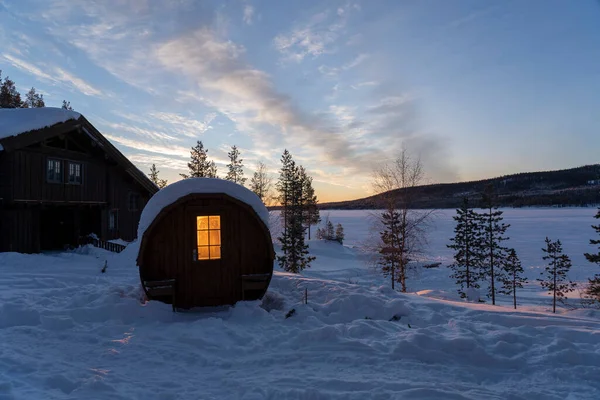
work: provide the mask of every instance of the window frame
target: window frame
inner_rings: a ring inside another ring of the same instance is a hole
[[[83,163],[78,161],[73,161],[69,160],[65,162],[68,166],[68,170],[67,168],[66,171],[68,175],[67,180],[67,184],[74,185],[82,185],[83,183]],[[79,181],[71,181],[71,168],[72,164],[74,166],[79,166]]]
[[[131,191],[130,193],[129,191],[128,202],[128,211],[132,212],[136,212],[140,210],[141,196],[139,193]],[[135,208],[130,207],[132,206],[132,198],[135,198],[134,207]]]
[[[195,227],[194,231],[195,237],[195,245],[194,250],[195,258],[194,262],[220,262],[223,258],[223,247],[222,234],[223,227],[222,223],[223,219],[221,214],[215,213],[204,213],[200,215],[196,213],[195,220]],[[198,220],[202,217],[208,218],[208,224],[207,229],[198,229]],[[201,245],[199,239],[199,232],[206,232],[207,240],[206,245]],[[219,223],[217,228],[210,228],[210,217],[218,217]],[[218,245],[211,245],[211,232],[218,232]],[[200,258],[200,248],[208,248],[208,258]],[[218,257],[211,257],[211,249],[214,247],[218,247]]]
[[[116,232],[118,231],[119,221],[119,209],[110,209],[108,213],[108,228],[109,232]],[[111,228],[111,222],[113,222],[112,225],[113,225]]]
[[[46,182],[54,184],[64,184],[64,175],[63,160],[56,158],[48,157],[46,160]],[[49,176],[50,168],[50,162],[54,163],[54,167],[59,166],[58,174],[54,168],[53,178]],[[57,178],[58,175],[58,180]]]

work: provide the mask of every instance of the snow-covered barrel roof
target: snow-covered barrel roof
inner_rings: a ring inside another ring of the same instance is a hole
[[[250,206],[258,215],[268,228],[269,224],[269,212],[264,204],[257,195],[248,189],[238,184],[223,179],[205,178],[188,178],[171,184],[160,190],[149,200],[142,212],[138,228],[138,240],[140,240],[147,229],[164,208],[175,202],[181,198],[190,194],[199,194],[203,193],[218,194],[226,194]]]
[[[81,115],[76,112],[60,108],[42,107],[44,108],[26,108],[0,109],[0,140],[9,137],[14,136],[34,130],[37,130],[70,120],[78,119]]]

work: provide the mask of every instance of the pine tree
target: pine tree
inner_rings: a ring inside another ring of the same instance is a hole
[[[600,302],[600,274],[596,274],[593,278],[589,279],[588,288],[587,286],[585,295],[589,298],[598,302]],[[589,244],[593,245],[598,246],[598,253],[586,253],[584,254],[587,260],[592,263],[600,264],[600,239],[591,239]],[[600,224],[598,225],[592,225],[592,227],[596,232],[596,233],[600,234]],[[594,217],[596,219],[600,219],[600,207],[597,213]]]
[[[15,83],[6,76],[0,87],[0,108],[20,108],[23,104],[20,93],[16,89]]]
[[[323,240],[323,232],[321,228],[317,228],[316,232],[315,233],[315,238],[318,240]]]
[[[301,168],[296,165],[291,155],[286,149],[282,156],[282,167],[280,171],[280,177],[277,183],[277,188],[279,192],[279,200],[282,208],[281,211],[284,225],[282,233],[279,239],[281,243],[283,255],[278,257],[278,262],[283,269],[289,272],[298,273],[310,266],[310,262],[316,258],[308,256],[308,247],[304,240],[305,228],[303,224],[303,180]]]
[[[334,240],[335,236],[334,226],[332,222],[329,220],[328,220],[325,227],[325,234],[324,232],[325,239],[330,241]]]
[[[35,108],[45,107],[45,103],[42,94],[37,93],[35,88],[33,86],[26,95],[26,99],[24,103],[24,107]]]
[[[456,221],[455,231],[455,237],[449,240],[453,243],[446,246],[455,251],[454,258],[454,263],[449,266],[453,271],[451,278],[455,279],[457,285],[460,285],[458,292],[462,298],[466,297],[465,289],[474,288],[479,288],[479,284],[478,279],[480,278],[478,268],[481,264],[482,255],[481,250],[482,231],[481,228],[481,219],[477,213],[469,207],[469,202],[466,196],[460,208],[456,210],[457,215],[452,218]]]
[[[303,200],[304,214],[303,218],[308,229],[308,239],[311,240],[311,225],[319,224],[320,220],[320,215],[319,210],[317,206],[318,200],[312,185],[313,178],[307,175],[303,168],[301,171],[301,176],[303,180],[303,194],[304,198]]]
[[[327,240],[326,235],[326,228],[328,224],[329,220],[329,214],[327,214],[323,222],[323,227],[317,228],[315,235],[316,239],[319,240]]]
[[[261,162],[258,162],[256,169],[251,179],[250,185],[250,189],[266,204],[271,201],[270,194],[272,183],[272,179],[268,176],[267,172],[267,168],[265,164]]]
[[[344,237],[345,237],[343,227],[340,222],[336,225],[335,236],[335,240],[341,244],[343,245]]]
[[[158,171],[155,165],[156,164],[152,164],[149,175],[151,181],[160,189],[164,188],[168,184],[167,180],[161,179],[160,179],[158,175],[160,171]]]
[[[228,168],[228,172],[225,179],[244,186],[245,181],[248,180],[244,177],[243,166],[243,161],[240,157],[239,149],[234,145],[228,155],[230,162],[227,166]]]
[[[60,108],[65,109],[71,111],[73,111],[73,109],[70,104],[70,102],[68,102],[65,100],[63,100],[62,107]]]
[[[503,219],[503,212],[498,210],[496,203],[496,197],[492,187],[488,186],[484,192],[483,197],[483,207],[485,212],[479,214],[482,232],[480,275],[481,279],[489,281],[488,295],[492,300],[492,304],[495,305],[496,289],[496,282],[504,282],[502,266],[505,262],[507,248],[500,244],[509,238],[504,236],[510,225],[502,223]]]
[[[556,304],[557,300],[563,302],[567,299],[566,294],[576,289],[576,284],[570,281],[566,282],[567,278],[567,274],[572,265],[570,258],[563,253],[561,241],[559,240],[552,242],[547,236],[545,240],[546,247],[541,249],[545,254],[542,259],[549,262],[544,271],[540,274],[542,275],[546,274],[545,279],[538,279],[542,287],[548,291],[548,293],[553,295],[553,313],[556,313]]]
[[[514,309],[517,309],[517,303],[516,292],[517,288],[523,288],[523,284],[527,282],[527,278],[523,276],[524,271],[520,261],[514,249],[509,249],[507,253],[508,255],[505,260],[503,267],[505,273],[505,277],[502,288],[498,291],[500,293],[513,296],[513,303]]]
[[[407,265],[409,260],[402,257],[406,255],[400,251],[403,246],[400,226],[401,222],[400,213],[396,210],[386,210],[381,215],[381,220],[383,229],[380,233],[380,237],[383,244],[380,250],[380,255],[378,263],[385,277],[390,277],[392,289],[395,289],[395,282],[401,283],[402,267]]]
[[[283,227],[284,235],[286,232],[288,215],[291,208],[291,201],[292,193],[291,195],[293,176],[295,169],[296,171],[296,166],[289,151],[285,149],[281,159],[282,166],[280,170],[280,174],[278,182],[275,184],[278,192],[278,200],[281,206],[281,214],[283,221]]]
[[[190,154],[191,160],[188,165],[189,174],[179,174],[184,178],[196,178],[200,177],[209,178],[217,178],[217,169],[215,163],[209,160],[207,156],[208,150],[204,148],[202,141],[197,141],[197,145],[191,149]]]

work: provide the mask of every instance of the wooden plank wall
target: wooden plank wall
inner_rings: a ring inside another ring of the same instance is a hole
[[[128,175],[117,167],[109,167],[107,175],[107,197],[108,209],[119,209],[118,227],[118,231],[114,232],[107,231],[107,235],[108,239],[114,239],[119,238],[130,241],[136,238],[139,221],[142,211],[149,199],[147,192]],[[129,199],[130,193],[137,193],[140,198],[137,210],[129,210]]]
[[[248,206],[243,207],[218,195],[208,199],[206,195],[185,203],[180,203],[168,210],[144,240],[140,271],[143,280],[157,280],[176,279],[178,306],[185,308],[195,304],[212,305],[231,304],[242,299],[241,275],[254,274],[269,274],[273,271],[270,237],[265,235],[263,227],[251,213]],[[211,215],[217,208],[222,218],[221,234],[222,246],[222,257],[220,261],[192,261],[192,251],[196,242],[195,220],[193,215]]]
[[[105,166],[94,159],[72,152],[61,151],[60,149],[53,149],[49,151],[18,150],[13,153],[12,183],[13,199],[18,200],[26,200],[58,202],[106,202],[106,193]],[[46,166],[48,158],[54,158],[62,160],[70,160],[82,163],[82,184],[68,184],[68,163],[63,163],[63,183],[51,183],[46,181]]]
[[[8,153],[0,150],[0,197],[0,201],[5,203],[11,200],[12,196],[12,185],[13,177],[11,168],[12,164],[12,153]]]
[[[40,251],[39,222],[40,213],[39,209],[33,208],[21,208],[9,210],[4,209],[0,210],[0,251],[11,251],[25,253],[35,253]]]
[[[0,251],[38,252],[40,247],[40,217],[41,207],[51,207],[57,205],[64,207],[78,207],[91,205],[102,208],[99,214],[100,237],[105,240],[119,238],[126,240],[132,240],[136,237],[139,220],[142,211],[151,195],[121,167],[105,157],[99,148],[87,147],[85,140],[73,138],[83,144],[78,151],[39,145],[34,145],[8,152],[4,151],[0,152],[0,199],[0,232]],[[63,160],[63,183],[48,183],[46,171],[48,158]],[[68,161],[78,162],[82,164],[82,184],[68,184]],[[118,229],[112,232],[108,230],[109,209],[119,209]],[[129,196],[131,192],[140,194],[138,210],[129,211]],[[77,213],[74,217],[77,222],[79,217]]]

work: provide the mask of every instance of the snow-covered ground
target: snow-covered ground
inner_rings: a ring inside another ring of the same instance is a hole
[[[508,307],[452,301],[454,290],[446,268],[429,269],[412,278],[410,287],[418,293],[400,294],[391,290],[386,280],[366,265],[356,247],[368,231],[365,213],[336,211],[329,213],[334,223],[342,222],[346,228],[347,246],[323,242],[311,242],[311,251],[317,258],[311,269],[299,276],[276,271],[268,295],[277,308],[267,312],[259,302],[240,303],[234,307],[173,314],[169,306],[155,302],[143,303],[133,252],[129,248],[117,255],[87,246],[73,252],[38,255],[0,253],[0,399],[443,399],[600,399],[600,315],[593,310],[561,310],[556,316],[548,312],[548,300],[534,283],[527,289],[518,312]],[[541,266],[541,248],[545,235],[561,239],[574,261],[573,279],[582,280],[598,269],[584,263],[580,253],[589,250],[593,209],[542,210],[508,210],[509,234],[532,278]],[[443,247],[452,231],[451,213],[443,211],[432,234],[430,258],[447,263],[450,253]],[[306,289],[308,293],[308,305],[301,304]],[[292,308],[296,312],[289,318],[284,317]],[[107,260],[107,273],[99,272]]]

